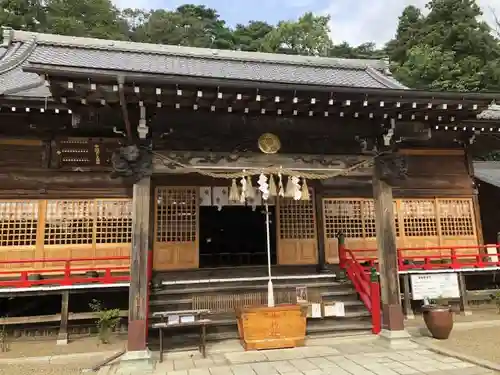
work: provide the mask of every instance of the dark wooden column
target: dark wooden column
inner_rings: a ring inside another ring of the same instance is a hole
[[[327,272],[328,270],[326,265],[325,242],[324,223],[323,216],[323,190],[319,187],[314,189],[315,208],[316,228],[317,240],[318,262],[318,272]]]
[[[128,344],[127,351],[142,351],[147,349],[147,322],[148,306],[149,302],[148,297],[149,280],[148,275],[148,264],[151,254],[150,249],[151,245],[150,232],[151,178],[147,177],[142,179],[133,186],[133,221],[132,225],[133,229],[130,272],[129,307]]]
[[[394,221],[394,212],[392,187],[388,182],[388,173],[386,161],[380,157],[376,159],[373,178],[373,190],[375,202],[376,232],[380,275],[382,310],[382,329],[393,331],[399,331],[404,330],[404,320],[401,303],[398,270],[396,235]]]

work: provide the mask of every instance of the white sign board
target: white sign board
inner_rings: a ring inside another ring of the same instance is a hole
[[[311,306],[311,317],[314,318],[320,318],[322,317],[321,304],[319,303],[312,303]]]
[[[324,307],[324,316],[327,317],[345,317],[345,310],[344,303],[342,302],[335,302],[332,304],[325,304]]]
[[[418,300],[444,298],[460,298],[460,291],[458,281],[458,273],[436,273],[434,274],[414,274],[410,275],[411,279],[412,293],[412,300]]]

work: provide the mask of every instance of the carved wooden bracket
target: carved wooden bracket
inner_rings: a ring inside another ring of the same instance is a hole
[[[407,159],[405,155],[395,154],[387,154],[385,155],[381,155],[376,158],[375,167],[375,176],[380,179],[392,185],[397,185],[397,182],[404,180],[408,177],[408,163]]]

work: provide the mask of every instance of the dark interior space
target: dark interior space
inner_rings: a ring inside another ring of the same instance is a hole
[[[267,265],[267,248],[265,211],[263,207],[257,207],[254,211],[251,207],[241,206],[224,206],[221,211],[216,207],[200,207],[200,241],[199,245],[200,261],[200,268],[208,268],[242,266],[250,266]],[[269,207],[270,217],[271,259],[272,264],[276,264],[276,227],[274,207]]]
[[[479,201],[480,212],[483,235],[484,244],[493,244],[497,243],[497,235],[500,231],[500,225],[499,221],[500,215],[500,188],[479,180],[476,181],[479,193],[478,197]]]

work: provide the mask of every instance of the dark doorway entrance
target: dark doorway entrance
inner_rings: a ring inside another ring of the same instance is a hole
[[[243,206],[225,206],[219,211],[217,207],[202,207],[200,209],[200,241],[199,245],[200,263],[200,268],[208,268],[267,265],[267,251],[265,213],[264,207],[257,207],[254,211],[251,207]],[[276,227],[274,206],[269,206],[270,216],[271,260],[272,264],[276,264]]]

